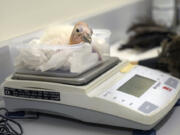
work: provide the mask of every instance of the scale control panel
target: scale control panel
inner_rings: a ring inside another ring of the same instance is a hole
[[[142,113],[147,114],[147,115],[158,109],[161,109],[162,106],[166,106],[169,102],[170,99],[176,94],[177,94],[177,90],[179,90],[179,80],[176,78],[164,73],[144,67],[140,66],[138,66],[132,70],[128,73],[121,79],[109,89],[99,95],[99,97],[105,100],[116,103],[134,110],[134,111]],[[121,75],[122,77],[122,74],[118,73]],[[106,84],[101,84],[104,85]]]

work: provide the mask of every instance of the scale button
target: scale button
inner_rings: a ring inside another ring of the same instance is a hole
[[[142,112],[146,113],[146,114],[150,113],[157,108],[159,107],[147,101],[146,101],[137,109],[140,110]]]
[[[175,89],[176,89],[178,82],[176,79],[172,78],[168,78],[165,83],[167,85]]]
[[[161,83],[160,82],[156,84],[153,88],[156,89],[160,86]]]
[[[173,90],[172,89],[168,87],[164,86],[163,85],[163,89],[169,91]]]
[[[102,95],[105,97],[106,97],[111,93],[107,92],[104,94]]]

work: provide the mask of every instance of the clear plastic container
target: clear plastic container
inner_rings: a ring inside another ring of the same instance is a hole
[[[12,42],[10,46],[10,48],[12,59],[14,63],[15,71],[21,72],[28,71],[44,72],[49,71],[63,71],[71,73],[81,73],[91,68],[104,61],[109,54],[109,39],[111,34],[109,30],[102,30],[98,29],[100,30],[93,30],[92,40],[91,44],[86,43],[82,43],[74,45],[49,45],[40,43],[40,37],[35,37],[28,40],[27,36],[25,42],[24,40],[17,42]]]
[[[110,30],[106,29],[96,29],[93,31],[92,40],[93,38],[92,43],[93,47],[94,47],[101,53],[103,57],[109,56],[110,54],[110,44],[109,46],[110,42],[110,38],[111,34]]]

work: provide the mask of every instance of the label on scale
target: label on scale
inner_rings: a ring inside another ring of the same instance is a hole
[[[31,90],[19,89],[15,88],[17,89],[5,87],[4,90],[4,94],[8,96],[20,97],[25,98],[31,98],[36,99],[49,100],[60,101],[60,93],[58,92],[47,91],[37,90]]]

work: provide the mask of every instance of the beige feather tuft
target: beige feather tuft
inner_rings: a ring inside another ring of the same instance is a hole
[[[69,44],[69,40],[73,29],[73,26],[69,25],[60,25],[58,26],[52,26],[47,29],[44,33],[42,37],[40,38],[40,42],[44,44],[53,45],[65,45]]]

